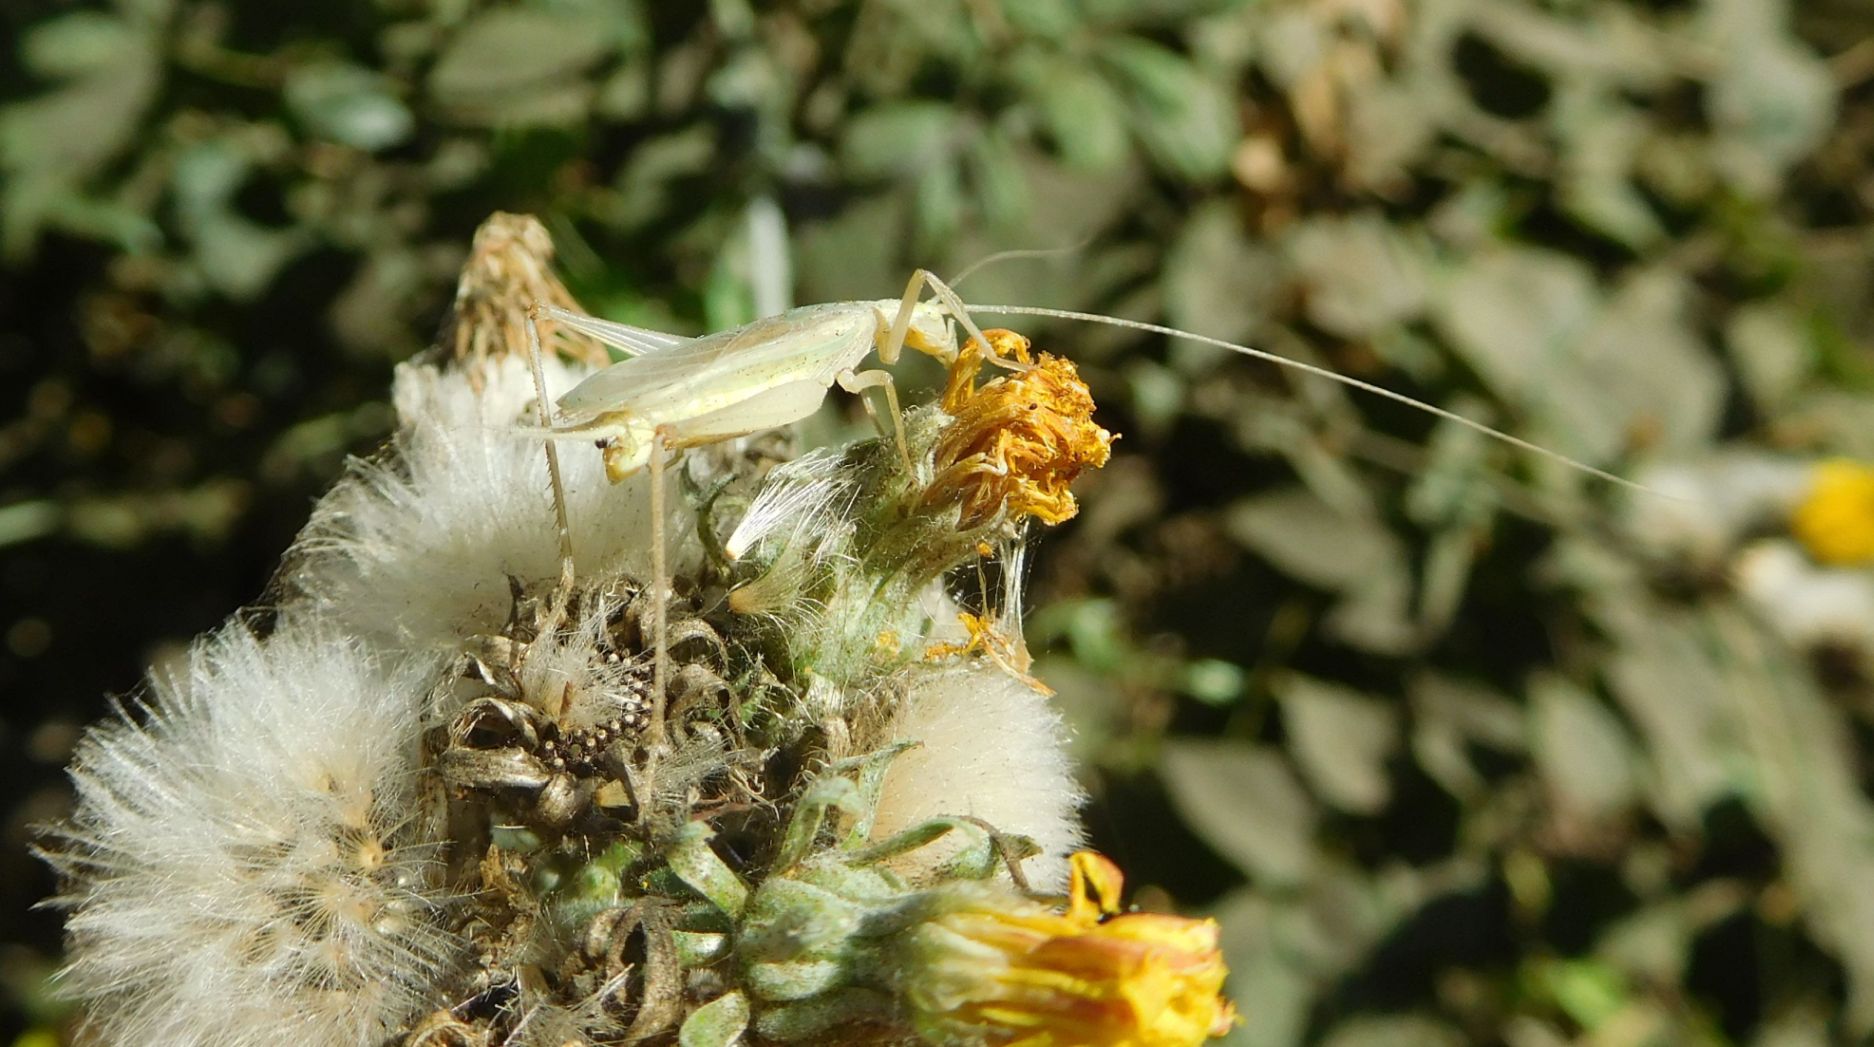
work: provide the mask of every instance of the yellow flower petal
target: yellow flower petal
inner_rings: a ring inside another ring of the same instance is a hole
[[[1793,512],[1790,523],[1792,532],[1814,559],[1821,563],[1846,566],[1874,563],[1874,468],[1854,461],[1837,459],[1820,463],[1814,468],[1809,491]]]
[[[1117,907],[1121,881],[1118,869],[1105,858],[1084,851],[1073,858],[1073,884],[1066,913],[987,904],[937,917],[921,939],[935,993],[911,993],[913,1005],[922,1011],[920,1026],[937,1042],[971,1039],[1009,1047],[1190,1047],[1227,1031],[1235,1021],[1234,1009],[1220,995],[1225,975],[1216,922],[1161,914],[1110,915]]]

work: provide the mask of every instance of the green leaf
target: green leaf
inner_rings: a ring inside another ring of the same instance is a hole
[[[1473,682],[1429,672],[1414,678],[1408,690],[1412,714],[1411,748],[1417,764],[1455,798],[1474,803],[1488,787],[1485,775],[1473,760],[1473,750],[1479,747],[1513,755],[1524,748],[1524,712],[1506,696]]]
[[[1317,587],[1333,590],[1349,589],[1404,562],[1403,549],[1381,520],[1338,510],[1304,487],[1293,487],[1241,500],[1227,511],[1224,524],[1229,535],[1285,572]]]
[[[967,152],[971,181],[985,218],[993,225],[1014,226],[1026,217],[1030,206],[1028,182],[1017,147],[1005,133],[992,129],[973,139]]]
[[[1304,290],[1308,318],[1328,332],[1352,338],[1372,337],[1388,327],[1411,320],[1423,310],[1429,293],[1427,276],[1430,260],[1426,247],[1375,212],[1361,212],[1348,217],[1314,217],[1295,226],[1287,250]]]
[[[856,115],[846,126],[839,147],[840,162],[849,176],[859,179],[881,179],[918,173],[941,163],[950,152],[957,110],[949,104],[932,102],[901,102],[874,106]]]
[[[1707,83],[1707,109],[1715,131],[1714,158],[1736,189],[1755,195],[1767,195],[1779,188],[1784,170],[1816,149],[1834,124],[1837,89],[1827,63],[1790,35],[1783,5],[1750,0],[1709,0],[1702,8],[1704,35],[1720,56]]]
[[[1800,310],[1782,301],[1748,303],[1733,311],[1726,325],[1725,342],[1745,389],[1762,410],[1771,411],[1785,405],[1800,388],[1814,366],[1816,356],[1811,343],[1808,317]]]
[[[1081,23],[1082,17],[1073,0],[1008,0],[1000,5],[1001,14],[1015,31],[1022,34],[1047,39],[1058,39],[1076,30]]]
[[[1146,40],[1124,37],[1103,41],[1098,52],[1101,63],[1130,110],[1132,131],[1156,162],[1170,173],[1188,181],[1201,182],[1219,178],[1227,172],[1231,155],[1241,136],[1233,100],[1220,79],[1199,70],[1189,58]]]
[[[1199,206],[1187,217],[1165,259],[1162,274],[1168,320],[1172,325],[1215,337],[1236,340],[1247,338],[1273,311],[1272,292],[1279,283],[1276,263],[1270,252],[1251,243],[1235,206],[1228,200],[1212,200]],[[1228,355],[1227,349],[1186,344],[1178,346],[1182,360],[1201,360],[1205,366]]]
[[[267,288],[281,268],[309,243],[303,229],[274,230],[255,223],[233,210],[235,196],[250,174],[252,160],[231,142],[216,138],[186,150],[174,163],[173,186],[179,220],[194,249],[193,260],[209,284],[232,299],[251,299]]]
[[[1531,682],[1531,742],[1536,763],[1552,796],[1567,815],[1598,821],[1617,816],[1629,809],[1639,793],[1632,744],[1614,713],[1590,695],[1557,676],[1543,675]]]
[[[76,11],[70,14],[34,25],[23,35],[18,46],[18,57],[23,66],[37,76],[46,79],[66,79],[97,71],[111,71],[129,54],[146,44],[145,33],[118,17],[98,11]]]
[[[1232,742],[1176,739],[1165,742],[1160,769],[1172,801],[1185,823],[1216,850],[1253,876],[1272,884],[1297,884],[1304,880],[1313,866],[1315,811],[1311,801],[1281,756],[1275,750]]]
[[[1051,141],[1069,164],[1092,170],[1110,168],[1122,162],[1128,153],[1128,134],[1122,99],[1108,82],[1078,59],[1062,57],[1045,63],[1031,78],[1027,88]]]
[[[591,11],[511,7],[486,10],[472,19],[449,40],[427,78],[427,89],[434,100],[464,122],[521,125],[560,123],[583,116],[594,89],[581,78],[584,72],[620,48],[623,19],[596,9]]]
[[[1334,806],[1352,813],[1370,815],[1383,809],[1391,793],[1386,764],[1397,747],[1399,735],[1399,711],[1389,703],[1333,683],[1298,675],[1285,677],[1277,689],[1288,734],[1288,746],[1302,772],[1317,793]]]
[[[153,31],[89,12],[75,14],[38,27],[27,39],[24,46],[40,69],[65,79],[57,89],[0,109],[0,169],[42,172],[73,185],[118,155],[133,139],[161,81],[160,47]]]
[[[750,1018],[750,1006],[746,997],[739,991],[730,991],[692,1012],[684,1022],[679,1032],[679,1047],[727,1047],[738,1042],[747,1028]]]
[[[394,93],[389,79],[355,65],[327,64],[297,68],[288,78],[283,92],[289,108],[314,136],[371,152],[405,142],[416,126],[413,114]]]
[[[1592,271],[1584,261],[1560,253],[1516,246],[1498,246],[1473,255],[1437,290],[1433,314],[1453,346],[1496,392],[1518,404],[1542,397],[1556,371],[1564,366],[1568,352],[1595,319],[1598,294]]]

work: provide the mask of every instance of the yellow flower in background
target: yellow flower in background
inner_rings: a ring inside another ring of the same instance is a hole
[[[1813,470],[1809,490],[1793,511],[1790,523],[1792,532],[1810,554],[1821,563],[1846,566],[1874,563],[1874,467],[1850,460],[1838,459],[1819,463]]]
[[[1109,860],[1087,851],[1074,855],[1068,912],[987,904],[958,909],[935,918],[918,931],[919,973],[911,978],[908,995],[924,1037],[933,1042],[980,1042],[1011,1047],[1191,1047],[1229,1030],[1236,1012],[1220,994],[1226,974],[1216,921],[1146,913],[1115,915],[1122,874]]]

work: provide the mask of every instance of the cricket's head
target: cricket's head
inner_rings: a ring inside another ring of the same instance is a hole
[[[939,301],[920,301],[914,306],[904,342],[906,347],[928,354],[947,364],[957,357],[958,343],[947,308]]]

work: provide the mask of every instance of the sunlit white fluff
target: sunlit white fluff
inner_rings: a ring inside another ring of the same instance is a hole
[[[1029,836],[1041,847],[1041,854],[1023,865],[1033,887],[1044,890],[1065,889],[1068,855],[1085,843],[1078,810],[1086,798],[1073,773],[1064,725],[1046,696],[984,659],[967,658],[919,669],[913,676],[891,733],[894,740],[920,743],[894,759],[886,775],[871,837],[881,840],[939,816],[974,816],[1003,832]],[[936,870],[955,854],[962,841],[947,838],[894,859],[893,868],[913,878]]]
[[[730,559],[739,559],[758,547],[771,544],[794,545],[824,522],[846,516],[858,492],[857,476],[844,466],[837,451],[813,452],[774,470],[723,546]]]
[[[521,696],[566,731],[579,731],[619,717],[631,710],[635,701],[640,701],[648,658],[608,660],[600,654],[600,643],[617,608],[613,601],[600,598],[587,601],[580,618],[555,634],[532,643],[515,670]]]
[[[55,830],[46,850],[68,882],[58,904],[70,909],[64,990],[82,1000],[99,1042],[127,1045],[353,1045],[380,1042],[434,1004],[429,991],[460,962],[460,942],[442,926],[446,901],[431,885],[436,869],[418,799],[419,722],[432,675],[425,664],[384,666],[353,643],[324,630],[283,631],[262,642],[238,624],[198,643],[181,672],[155,682],[147,710],[92,729],[81,742],[72,771],[78,799],[70,822]]]
[[[1769,539],[1752,545],[1737,557],[1733,575],[1743,599],[1786,641],[1798,648],[1830,645],[1858,654],[1868,665],[1874,665],[1874,573],[1859,569],[1818,566],[1793,542]]]
[[[542,443],[525,432],[533,423],[534,386],[525,360],[512,356],[488,363],[479,391],[462,371],[411,362],[398,367],[393,394],[401,427],[388,454],[355,465],[352,474],[321,501],[289,560],[288,578],[302,606],[364,634],[424,647],[453,644],[460,637],[493,630],[507,620],[511,607],[509,577],[529,583],[550,581],[559,574],[559,547]],[[582,578],[625,572],[646,578],[651,561],[648,472],[614,486],[606,481],[599,452],[582,442],[567,442],[560,453],[576,565]],[[551,358],[545,362],[550,395],[570,387],[587,371]],[[672,496],[669,543],[674,570],[684,566],[680,499]]]
[[[1698,563],[1713,564],[1723,561],[1752,528],[1781,519],[1809,487],[1810,463],[1750,450],[1728,450],[1697,461],[1681,461],[1650,467],[1635,479],[1648,490],[1631,496],[1626,518],[1628,532],[1652,555],[1682,558]]]

